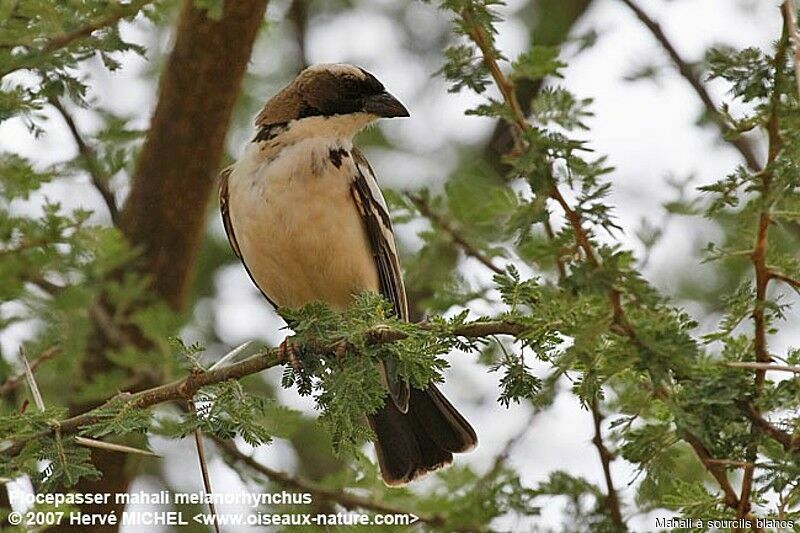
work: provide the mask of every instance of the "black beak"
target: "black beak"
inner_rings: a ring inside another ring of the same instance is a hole
[[[408,110],[392,95],[385,91],[378,94],[366,97],[364,101],[363,112],[370,113],[384,118],[401,117],[406,117],[410,116]]]

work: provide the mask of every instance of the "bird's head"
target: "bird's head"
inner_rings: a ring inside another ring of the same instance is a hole
[[[355,66],[344,64],[320,64],[305,69],[286,87],[268,101],[256,120],[256,125],[260,127],[296,121],[298,126],[304,122],[308,124],[309,133],[320,135],[333,134],[337,136],[351,137],[367,125],[380,118],[403,117],[409,116],[407,109],[393,96],[385,90],[383,84],[367,71]]]

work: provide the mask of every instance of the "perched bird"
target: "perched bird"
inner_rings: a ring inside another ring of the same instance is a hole
[[[408,307],[395,242],[387,207],[370,166],[361,151],[353,145],[353,136],[379,118],[408,117],[408,111],[374,76],[361,68],[343,64],[324,64],[308,68],[269,101],[256,119],[257,133],[239,161],[221,173],[220,200],[223,222],[232,248],[261,292],[276,307],[299,307],[318,300],[337,310],[345,310],[359,293],[376,291],[393,303],[395,313],[402,319],[408,319]],[[471,450],[478,442],[473,428],[433,384],[421,391],[391,377],[392,360],[385,361],[381,373],[388,392],[384,407],[366,418],[377,437],[376,450],[382,476],[387,485],[401,485],[452,462],[452,454]]]

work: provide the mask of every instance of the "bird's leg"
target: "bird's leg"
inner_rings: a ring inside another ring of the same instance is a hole
[[[351,352],[355,347],[349,340],[345,339],[337,343],[335,350],[335,355],[340,369],[343,369],[344,358],[348,352]]]
[[[281,364],[285,364],[288,360],[295,372],[300,372],[303,370],[303,366],[298,354],[302,350],[302,345],[293,341],[294,337],[286,337],[279,346],[278,353],[278,359]]]

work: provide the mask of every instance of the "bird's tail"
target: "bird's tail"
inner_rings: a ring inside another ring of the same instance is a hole
[[[408,412],[404,415],[389,398],[381,409],[368,417],[369,423],[377,437],[376,450],[383,479],[387,485],[402,485],[451,463],[453,453],[467,452],[477,445],[477,436],[473,428],[432,383],[425,391],[411,387]]]

